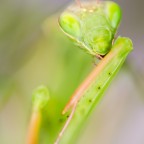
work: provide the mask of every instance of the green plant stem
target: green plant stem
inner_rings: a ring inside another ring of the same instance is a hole
[[[33,107],[32,107],[33,109],[30,122],[28,132],[27,140],[27,144],[38,144],[38,140],[40,128],[41,123],[42,119],[42,112],[41,110],[46,107],[50,98],[49,96],[49,92],[47,88],[48,87],[41,85],[43,86],[39,86],[33,93]]]
[[[34,110],[32,113],[30,122],[28,131],[27,142],[26,144],[38,144],[38,139],[39,133],[41,122],[41,112],[38,110]]]

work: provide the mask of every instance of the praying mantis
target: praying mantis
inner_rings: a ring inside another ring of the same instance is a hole
[[[62,112],[63,115],[70,111],[70,114],[55,143],[56,144],[61,140],[65,143],[67,143],[65,139],[60,140],[64,134],[70,137],[71,133],[69,133],[69,130],[74,132],[75,130],[72,125],[77,125],[81,124],[84,119],[99,100],[106,89],[124,62],[127,56],[133,48],[132,42],[129,38],[123,37],[119,37],[115,40],[115,35],[121,19],[121,10],[119,5],[111,1],[89,1],[80,3],[78,0],[77,3],[70,6],[62,13],[59,19],[59,24],[62,30],[75,44],[81,48],[86,52],[91,55],[101,60],[99,63],[82,84],[78,88],[75,92],[66,106]],[[84,111],[80,118],[79,116],[81,111]],[[74,116],[79,118],[77,120]]]

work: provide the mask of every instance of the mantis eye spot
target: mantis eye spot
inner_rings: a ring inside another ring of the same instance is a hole
[[[80,23],[78,18],[72,14],[66,12],[62,14],[59,19],[59,23],[61,27],[64,31],[65,32],[71,36],[76,37],[76,38],[80,37],[80,33],[81,35],[80,30]]]
[[[120,22],[122,14],[121,10],[119,6],[120,5],[115,4],[117,3],[111,2],[106,2],[105,8],[105,12],[110,21],[113,28],[116,29],[117,29],[118,26]]]

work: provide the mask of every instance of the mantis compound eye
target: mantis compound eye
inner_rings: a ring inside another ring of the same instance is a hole
[[[66,11],[65,10],[61,16],[60,15],[59,22],[60,26],[65,34],[74,41],[77,45],[85,50],[90,54],[92,55],[96,55],[96,54],[104,56],[105,55],[110,51],[112,44],[113,39],[121,19],[121,10],[119,6],[116,3],[108,1],[104,1],[106,2],[98,2],[100,3],[92,2],[85,2],[81,4],[85,7],[84,8],[78,7],[75,5],[70,6]]]
[[[90,30],[87,34],[85,38],[85,42],[92,48],[94,52],[101,55],[105,55],[110,50],[111,44],[112,35],[110,31],[109,30],[109,29],[102,27],[96,27],[98,28],[94,28]]]
[[[70,36],[72,36],[76,38],[77,40],[79,38],[81,34],[80,29],[80,23],[77,17],[72,14],[66,12],[62,14],[59,19],[59,23],[63,31]]]
[[[121,11],[120,7],[115,3],[113,2],[107,2],[106,1],[104,10],[111,23],[112,27],[116,30],[120,22],[122,14]]]

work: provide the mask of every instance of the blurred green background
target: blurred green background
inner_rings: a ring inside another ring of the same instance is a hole
[[[92,69],[94,65],[90,56],[79,49],[61,32],[57,21],[61,11],[72,1],[68,0],[24,0],[0,0],[0,144],[24,144],[31,112],[31,95],[33,90],[39,85],[44,84],[48,86],[51,96],[50,104],[47,111],[51,117],[55,118],[60,112],[75,89]],[[144,68],[143,64],[144,58],[144,27],[144,20],[143,16],[144,12],[143,6],[144,2],[143,0],[114,0],[121,6],[123,13],[123,18],[117,35],[130,37],[133,41],[134,45],[134,51],[129,56],[123,68],[115,79],[105,95],[102,102],[98,106],[89,120],[82,134],[78,141],[78,144],[144,144]],[[41,144],[47,143],[47,138],[51,137],[47,129],[45,130],[41,129]],[[47,121],[45,118],[44,124],[47,125],[49,124],[53,125],[58,122]],[[51,129],[56,129],[51,125]]]

